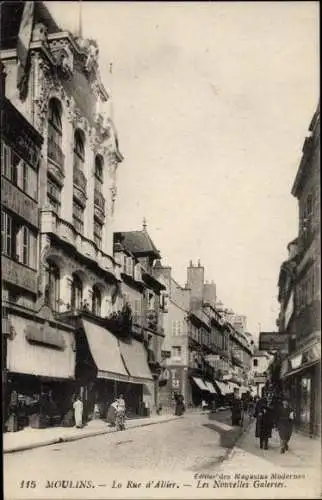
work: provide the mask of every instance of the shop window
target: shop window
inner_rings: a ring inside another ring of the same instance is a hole
[[[83,292],[83,284],[81,280],[77,274],[73,274],[73,277],[71,291],[71,309],[73,310],[77,310],[81,309],[82,304]]]
[[[60,271],[57,265],[52,261],[50,260],[47,262],[48,266],[46,272],[46,279],[45,300],[46,304],[54,311],[59,311],[60,287]]]
[[[101,316],[101,293],[99,288],[95,285],[94,286],[92,292],[92,310],[93,314],[98,315],[96,316]]]
[[[19,262],[29,267],[34,269],[36,268],[37,248],[37,234],[26,225],[3,211],[1,212],[1,251],[10,258]]]
[[[61,104],[56,98],[52,98],[49,103],[48,122],[48,158],[53,161],[59,166],[63,166],[64,160],[64,156],[62,152],[62,109]]]
[[[74,198],[73,203],[73,224],[75,228],[75,229],[78,233],[83,234],[84,226],[84,209]]]

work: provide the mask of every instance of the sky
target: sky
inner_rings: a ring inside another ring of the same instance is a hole
[[[45,2],[61,27],[75,33],[78,27],[79,7],[81,3],[83,36],[97,39],[100,51],[99,61],[102,80],[113,96],[112,114],[118,131],[121,151],[125,158],[118,170],[118,197],[115,207],[115,230],[140,230],[145,216],[148,232],[161,253],[163,264],[171,266],[174,278],[184,286],[186,279],[186,269],[191,259],[195,265],[199,258],[205,269],[205,279],[216,283],[218,299],[237,313],[247,315],[249,331],[255,335],[260,331],[276,331],[276,319],[278,315],[277,284],[280,265],[287,257],[287,244],[298,235],[298,202],[290,193],[300,161],[302,146],[319,99],[319,47],[318,2],[88,2],[78,2]],[[110,62],[113,66],[113,74],[108,73]]]

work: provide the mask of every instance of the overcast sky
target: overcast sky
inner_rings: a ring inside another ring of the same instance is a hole
[[[297,203],[290,192],[300,159],[303,142],[318,101],[318,2],[200,2],[193,3],[105,2],[99,3],[82,1],[83,36],[97,39],[100,49],[100,65],[103,82],[113,93],[113,112],[125,161],[119,168],[118,198],[116,206],[116,230],[141,230],[143,216],[147,218],[148,230],[163,258],[163,263],[172,266],[174,277],[184,285],[186,278],[186,268],[190,259],[205,266],[207,280],[216,281],[218,298],[237,313],[247,315],[249,331],[276,330],[275,320],[278,314],[277,283],[280,263],[287,258],[286,244],[297,235],[298,223]],[[50,2],[49,8],[63,28],[76,31],[78,18],[78,2]],[[109,62],[113,62],[113,77],[108,72]]]

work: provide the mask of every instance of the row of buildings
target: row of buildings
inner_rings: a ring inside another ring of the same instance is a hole
[[[234,314],[217,301],[215,284],[204,282],[204,268],[199,264],[188,266],[186,286],[182,287],[173,278],[171,268],[162,266],[160,253],[150,238],[145,224],[140,231],[116,232],[113,224],[117,185],[117,170],[123,160],[115,124],[106,110],[111,97],[100,78],[97,43],[61,30],[42,2],[2,2],[1,9],[1,205],[2,301],[3,409],[5,428],[12,431],[25,424],[40,427],[57,424],[72,425],[72,400],[78,394],[84,402],[84,419],[90,418],[96,404],[103,417],[108,406],[118,394],[123,393],[129,413],[142,415],[161,408],[171,408],[176,393],[182,393],[188,406],[198,405],[203,398],[212,401],[232,392],[235,386],[247,391],[252,360],[252,339],[246,332],[245,318]]]
[[[320,106],[318,106],[309,127],[309,133],[304,142],[301,159],[291,192],[298,202],[299,212],[299,229],[297,237],[288,244],[288,259],[281,264],[278,281],[280,312],[277,322],[279,334],[285,336],[285,344],[275,357],[273,364],[273,368],[278,375],[283,389],[289,396],[295,408],[296,422],[298,428],[311,434],[321,434],[321,319],[320,315],[321,305],[320,261]]]

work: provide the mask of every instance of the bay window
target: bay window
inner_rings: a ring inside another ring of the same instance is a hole
[[[3,142],[2,143],[2,175],[23,192],[35,200],[38,198],[38,171],[35,169],[20,157],[13,149]]]

